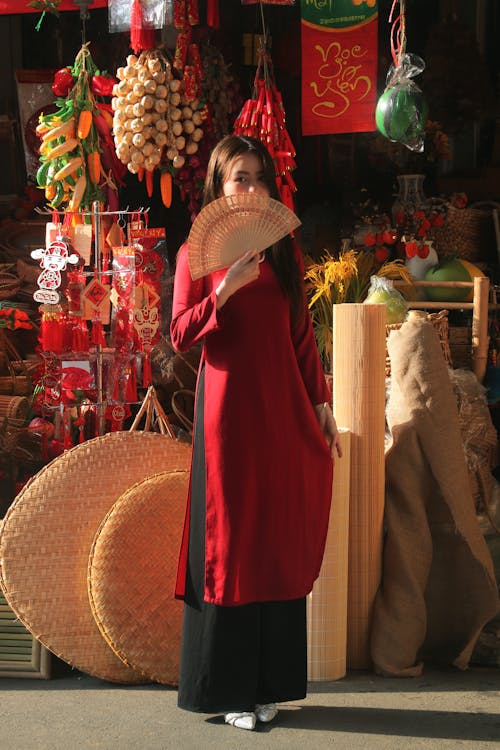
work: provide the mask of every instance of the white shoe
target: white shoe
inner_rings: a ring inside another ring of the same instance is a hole
[[[277,716],[278,712],[277,707],[275,703],[270,703],[268,704],[257,704],[255,708],[256,717],[260,721],[266,723],[271,721]]]
[[[254,730],[256,723],[256,717],[255,713],[251,712],[231,712],[224,715],[225,724],[226,723],[236,727],[248,730]]]

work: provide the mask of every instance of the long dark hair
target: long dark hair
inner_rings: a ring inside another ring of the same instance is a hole
[[[244,154],[253,153],[258,157],[262,165],[263,177],[271,199],[280,200],[277,188],[274,163],[268,151],[261,142],[248,136],[228,135],[218,142],[211,153],[204,185],[203,202],[204,206],[223,195],[223,185],[228,176],[230,167],[235,158]],[[276,276],[283,293],[289,298],[292,322],[296,324],[303,312],[302,282],[289,235],[265,251],[266,256]]]

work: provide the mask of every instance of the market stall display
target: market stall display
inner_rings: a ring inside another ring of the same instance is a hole
[[[18,99],[34,100],[27,123],[20,100],[21,126],[33,156],[41,156],[35,172],[39,185],[17,208],[30,212],[38,200],[44,220],[7,223],[1,232],[0,329],[6,328],[0,351],[0,517],[17,492],[0,535],[0,583],[5,586],[10,619],[17,616],[61,657],[87,672],[112,681],[136,683],[148,679],[175,685],[178,620],[154,599],[170,577],[176,557],[160,554],[160,537],[172,531],[173,550],[180,488],[169,494],[168,486],[185,481],[187,463],[172,470],[154,456],[147,468],[156,478],[133,475],[133,482],[102,498],[91,482],[91,462],[83,450],[107,431],[114,450],[129,419],[153,416],[139,399],[153,380],[169,382],[161,396],[175,415],[164,432],[190,438],[197,362],[194,357],[188,383],[174,371],[179,362],[163,339],[170,318],[167,249],[176,250],[172,230],[184,209],[193,222],[200,209],[206,162],[215,141],[231,130],[260,139],[274,157],[281,206],[294,209],[296,158],[300,164],[304,204],[331,189],[342,226],[342,250],[307,267],[309,302],[327,379],[333,370],[338,421],[362,436],[353,443],[351,489],[337,487],[331,526],[334,549],[309,600],[310,679],[338,679],[347,667],[371,667],[367,645],[374,593],[378,584],[390,584],[393,571],[380,567],[384,459],[380,452],[384,365],[387,385],[394,379],[385,339],[403,328],[404,307],[382,336],[356,312],[372,275],[381,276],[388,260],[394,261],[408,307],[429,310],[449,365],[474,369],[478,389],[488,363],[496,364],[499,348],[495,333],[496,299],[488,302],[497,274],[499,195],[480,205],[460,194],[429,197],[446,157],[446,173],[456,168],[459,140],[446,137],[459,131],[484,92],[484,68],[478,64],[460,78],[467,84],[481,72],[483,82],[476,97],[457,98],[460,117],[443,123],[427,119],[427,102],[436,102],[433,80],[442,85],[451,60],[428,56],[421,90],[414,80],[425,68],[421,57],[406,52],[405,1],[392,3],[392,67],[378,105],[364,108],[386,148],[398,146],[407,158],[390,165],[404,174],[381,174],[399,183],[398,195],[384,195],[381,179],[373,180],[382,210],[349,228],[344,189],[369,173],[373,154],[362,164],[366,132],[313,143],[290,130],[302,153],[297,157],[271,57],[271,35],[264,21],[264,10],[274,19],[273,44],[278,73],[283,64],[281,18],[292,19],[293,9],[266,9],[266,5],[293,6],[292,0],[265,0],[253,9],[257,27],[261,15],[263,40],[252,71],[248,57],[238,69],[238,34],[251,38],[252,51],[258,47],[258,35],[248,33],[249,8],[236,12],[238,32],[227,45],[226,9],[216,0],[155,0],[151,3],[109,0],[110,12],[118,9],[125,24],[110,33],[129,31],[132,53],[96,38],[96,53],[108,58],[110,71],[96,68],[82,23],[83,46],[74,61],[56,71],[24,71],[51,83],[57,101],[37,98],[34,85],[18,87]],[[303,79],[309,94],[321,95],[321,116],[331,114],[334,82],[343,80],[324,69],[329,78]],[[475,456],[474,500],[489,492],[493,457]],[[140,549],[149,549],[147,586],[142,585],[140,557],[120,541],[134,530]],[[496,436],[483,415],[475,426],[475,439],[493,450]],[[144,469],[137,438],[122,438],[133,447],[118,451],[120,472],[129,455]],[[441,39],[458,29],[462,52],[471,45],[454,21],[443,18],[438,28]],[[352,172],[334,175],[333,154],[339,145]],[[307,48],[331,66],[333,46],[322,48],[318,38]],[[86,470],[85,495],[77,498],[69,481]],[[387,460],[394,475],[413,462],[398,455]],[[239,76],[254,83],[250,97],[241,106]],[[92,597],[90,607],[82,593],[89,554]],[[297,87],[298,70],[287,67],[284,92]],[[127,202],[137,192],[150,208],[130,211]],[[196,248],[199,278],[207,270],[205,250]],[[158,211],[166,226],[148,227],[148,216]],[[301,107],[290,107],[297,128],[306,107],[302,98]],[[55,597],[65,597],[72,586],[80,592],[57,608]],[[83,643],[75,645],[75,620],[83,624]],[[429,150],[430,135],[441,141],[442,154]],[[120,590],[112,581],[120,548]],[[347,465],[340,463],[336,481],[347,480]],[[168,644],[168,660],[160,663],[161,641]],[[356,320],[350,340],[339,329],[350,326]],[[86,526],[85,553],[77,537]],[[452,324],[453,315],[467,320],[462,328]],[[481,154],[481,160],[489,147],[481,132]],[[6,339],[18,348],[4,356]],[[62,0],[61,11],[75,9],[69,0]],[[349,519],[339,503],[348,496]],[[153,637],[141,645],[140,629]],[[339,245],[331,224],[331,247]],[[154,550],[150,538],[153,528],[158,534]],[[343,252],[352,245],[355,258]],[[68,484],[59,478],[68,469]]]

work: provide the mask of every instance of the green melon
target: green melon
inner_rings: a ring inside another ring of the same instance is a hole
[[[375,115],[377,128],[383,135],[393,141],[405,141],[413,139],[421,135],[424,131],[427,115],[427,105],[422,93],[418,88],[405,85],[390,87],[381,95],[377,103]]]

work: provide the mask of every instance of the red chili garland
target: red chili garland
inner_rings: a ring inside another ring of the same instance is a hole
[[[282,97],[275,83],[272,63],[269,53],[262,49],[259,54],[259,61],[254,82],[253,97],[245,102],[239,115],[234,124],[233,132],[238,135],[245,135],[253,137],[262,142],[267,148],[273,158],[275,165],[277,186],[282,202],[293,210],[294,206],[293,193],[298,190],[290,172],[297,166],[294,159],[296,152],[286,127],[286,118]]]

